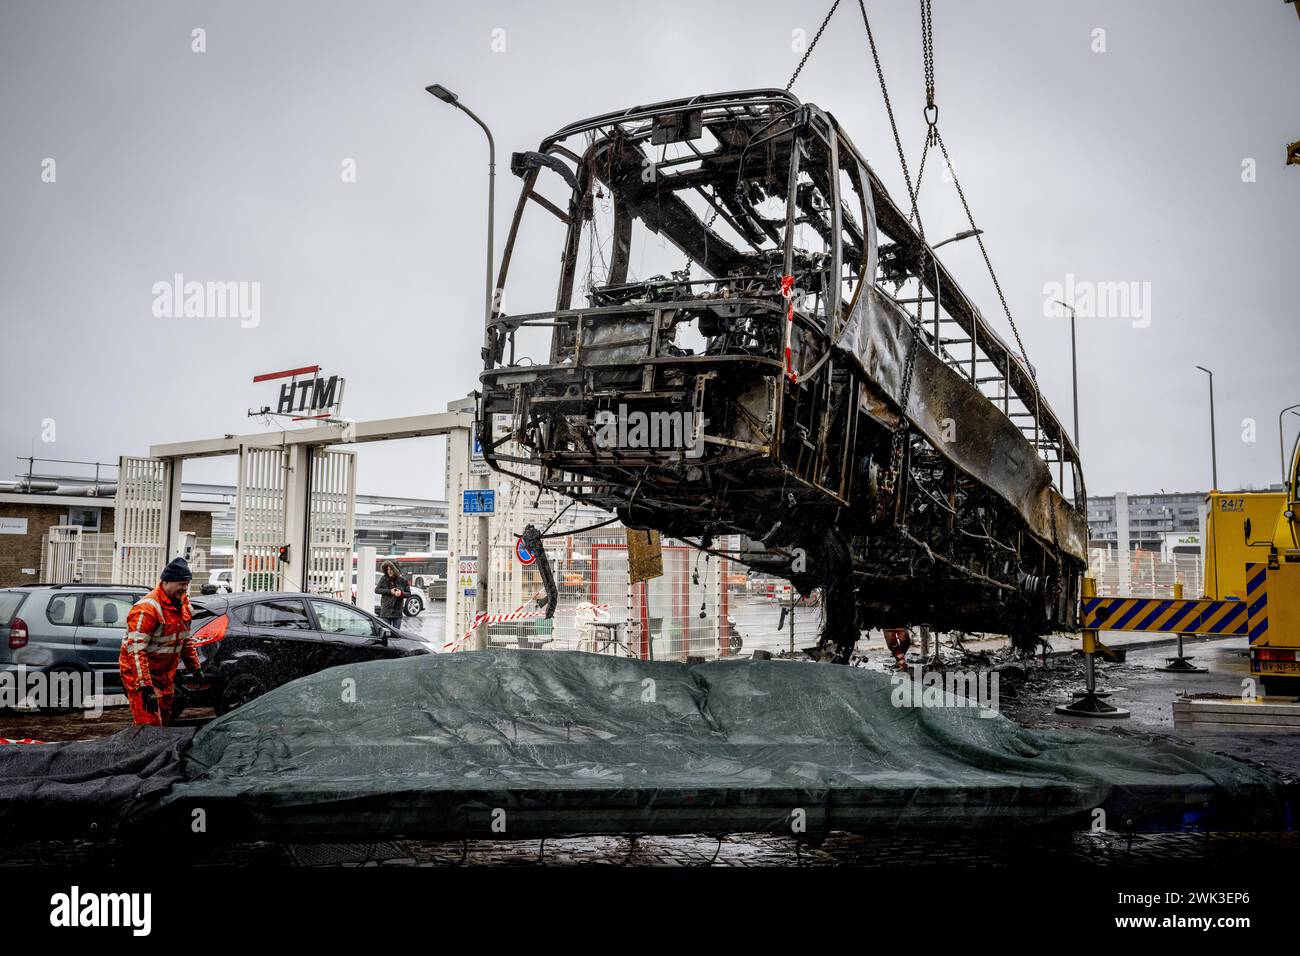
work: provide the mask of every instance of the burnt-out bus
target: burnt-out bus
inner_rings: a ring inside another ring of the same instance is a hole
[[[481,420],[509,423],[484,436],[485,457],[495,469],[612,510],[626,523],[716,549],[724,536],[742,535],[744,563],[788,579],[804,594],[820,587],[826,614],[818,657],[845,662],[861,628],[915,626],[1009,634],[1024,649],[1052,630],[1072,629],[1086,553],[1085,493],[1077,449],[1038,390],[1032,368],[990,327],[830,114],[779,89],[702,96],[628,109],[572,124],[510,162],[523,184],[497,280],[497,306],[486,333]],[[516,288],[548,290],[545,300],[529,302]]]

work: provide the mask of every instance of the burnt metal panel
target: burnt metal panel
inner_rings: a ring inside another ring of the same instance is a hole
[[[916,348],[913,386],[906,411],[907,419],[953,464],[983,483],[1014,507],[1044,544],[1053,541],[1051,510],[1055,505],[1057,515],[1056,535],[1063,550],[1084,561],[1087,555],[1086,523],[1081,516],[1064,505],[1052,485],[1050,469],[1020,432],[1019,428],[971,385],[961,373],[948,366],[930,350],[914,342],[908,315],[873,287],[860,300],[836,341],[837,347],[856,361],[869,381],[898,408],[907,351]],[[951,419],[959,430],[954,441],[945,441],[945,419]]]

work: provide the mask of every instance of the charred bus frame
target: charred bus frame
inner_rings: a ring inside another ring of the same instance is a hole
[[[496,309],[487,329],[481,421],[505,420],[509,427],[482,436],[486,459],[499,471],[616,511],[625,523],[711,544],[721,535],[743,535],[742,561],[792,580],[803,592],[823,586],[828,603],[823,643],[844,661],[861,627],[928,624],[937,628],[1009,633],[1027,646],[1037,634],[1074,627],[1079,584],[1086,561],[1085,493],[1078,452],[1025,366],[987,323],[829,113],[780,90],[757,90],[689,98],[612,113],[570,125],[511,162],[523,185],[498,276],[498,300],[510,271],[525,210],[535,203],[563,224],[564,238],[555,308],[518,316]],[[704,457],[658,448],[608,448],[594,441],[595,413],[617,407],[680,411],[703,423]],[[687,255],[686,267],[647,279],[629,279],[636,225]],[[551,333],[545,364],[520,354],[518,339],[543,328]],[[584,240],[588,251],[587,306],[573,307]],[[539,179],[568,186],[567,201],[542,194]],[[901,419],[907,428],[901,455],[891,455],[891,438]],[[1061,497],[1068,468],[1073,501]],[[911,352],[912,388],[902,381]],[[612,221],[601,241],[596,222]]]

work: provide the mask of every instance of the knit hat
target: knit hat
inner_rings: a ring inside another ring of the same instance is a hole
[[[163,582],[191,581],[192,574],[184,558],[176,557],[163,569],[160,580]]]

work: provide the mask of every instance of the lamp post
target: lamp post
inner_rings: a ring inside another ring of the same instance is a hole
[[[1210,423],[1212,454],[1212,490],[1218,490],[1217,471],[1217,452],[1215,438],[1214,407],[1213,374],[1211,370],[1198,365],[1196,368],[1206,373],[1209,377],[1210,415]]]
[[[1061,300],[1055,300],[1055,304],[1059,304],[1070,311],[1071,350],[1072,364],[1072,371],[1074,442],[1077,450],[1080,443],[1079,432],[1078,393],[1077,380],[1077,354],[1075,324],[1076,311],[1073,306]]]
[[[478,116],[461,102],[456,94],[438,83],[426,87],[426,91],[438,99],[464,112],[483,130],[487,138],[489,151],[487,242],[485,270],[484,361],[491,355],[490,325],[494,306],[493,283],[493,264],[495,161],[495,145],[490,129]],[[490,557],[489,515],[481,514],[478,519],[478,571],[476,593],[476,611],[478,615],[486,614],[488,607],[488,589]],[[487,646],[487,624],[482,624],[473,631],[471,647],[475,650],[485,650]],[[491,487],[490,472],[479,476],[478,488],[487,490]],[[490,435],[490,430],[482,420],[478,424],[480,441],[486,440]]]

